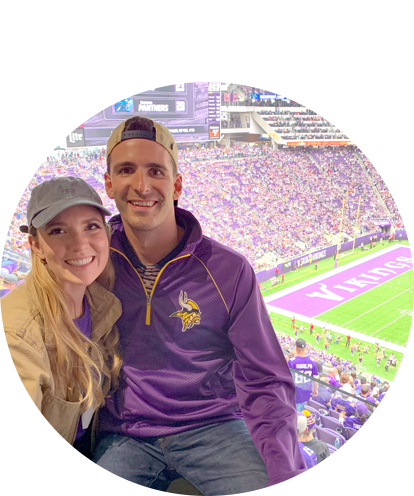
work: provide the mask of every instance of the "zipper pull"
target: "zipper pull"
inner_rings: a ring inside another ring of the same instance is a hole
[[[147,301],[146,318],[146,325],[150,325],[150,318],[151,302],[151,298],[150,294],[147,294]]]

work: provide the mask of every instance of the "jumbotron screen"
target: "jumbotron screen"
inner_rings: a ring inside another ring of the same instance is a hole
[[[193,83],[180,83],[151,90],[131,96],[120,101],[101,111],[85,122],[83,126],[84,140],[84,146],[98,146],[106,144],[111,132],[116,126],[129,117],[136,115],[148,117],[162,123],[170,130],[177,142],[190,141],[204,141],[220,139],[220,83],[201,82]]]

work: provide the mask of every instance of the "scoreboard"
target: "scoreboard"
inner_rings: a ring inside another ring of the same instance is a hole
[[[104,110],[104,115],[107,120],[119,120],[121,115],[124,119],[134,115],[141,115],[156,120],[162,118],[185,118],[192,119],[194,116],[194,83],[180,83],[144,92],[125,99]]]
[[[31,105],[30,97],[28,93],[8,93],[0,92],[0,110],[29,110],[32,108]]]

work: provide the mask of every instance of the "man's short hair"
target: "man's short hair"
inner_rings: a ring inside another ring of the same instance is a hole
[[[382,442],[382,434],[378,431],[369,431],[365,437],[365,446],[369,449],[371,449],[375,451],[381,446]]]
[[[133,131],[141,131],[152,132],[154,129],[154,122],[150,119],[145,117],[139,116],[135,116],[126,120],[125,123],[124,132]],[[172,169],[174,177],[178,173],[178,169],[177,165],[171,155],[170,151],[167,150],[169,154],[172,165]],[[110,174],[110,152],[107,158],[107,173]],[[137,139],[143,139],[141,138],[134,138]],[[167,133],[169,136],[171,134]],[[173,145],[176,147],[176,144]],[[168,131],[164,131],[164,133]]]
[[[361,390],[361,394],[365,395],[370,392],[370,387],[366,384],[362,386],[360,392]]]
[[[401,382],[396,381],[392,383],[392,388],[393,392],[395,392],[399,390],[399,389],[403,387],[402,386]]]

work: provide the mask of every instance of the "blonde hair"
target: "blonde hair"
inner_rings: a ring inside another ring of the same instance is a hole
[[[101,371],[105,361],[110,370],[112,390],[116,388],[122,361],[118,348],[119,335],[115,325],[103,338],[103,350],[92,340],[83,335],[72,319],[69,309],[71,302],[71,297],[65,293],[62,286],[47,264],[43,264],[39,257],[31,249],[32,268],[27,277],[28,282],[32,282],[35,289],[38,307],[45,326],[52,334],[55,340],[56,348],[55,356],[53,356],[54,350],[48,350],[53,377],[56,388],[66,392],[66,401],[81,401],[81,412],[86,411],[90,406],[97,407],[103,405],[105,399],[101,387]],[[114,281],[114,269],[109,257],[107,265],[97,281],[108,290],[112,289]],[[31,226],[30,233],[36,240],[37,236],[36,229]],[[109,229],[103,218],[109,239]],[[98,364],[90,357],[94,355]]]

